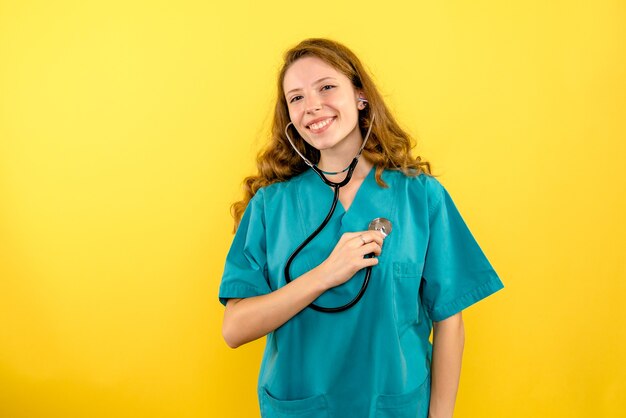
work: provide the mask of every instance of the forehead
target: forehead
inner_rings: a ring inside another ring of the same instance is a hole
[[[295,89],[307,87],[319,80],[326,77],[332,77],[339,80],[349,82],[348,78],[342,73],[324,61],[319,58],[309,56],[298,59],[289,67],[285,73],[283,81],[283,88],[285,92]]]

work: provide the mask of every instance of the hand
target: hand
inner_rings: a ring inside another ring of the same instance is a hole
[[[378,264],[377,256],[381,254],[384,236],[380,231],[364,231],[358,232],[344,233],[327,259],[317,267],[321,270],[323,279],[328,288],[335,287],[346,282],[356,274],[361,269]],[[366,258],[364,257],[369,254],[373,254],[375,256]]]

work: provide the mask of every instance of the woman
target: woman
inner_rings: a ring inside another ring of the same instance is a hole
[[[269,146],[258,156],[258,175],[246,178],[244,199],[232,205],[237,231],[226,261],[219,296],[225,308],[223,334],[228,346],[235,347],[268,335],[259,379],[258,392],[262,417],[452,417],[459,379],[464,338],[461,310],[504,287],[472,236],[443,186],[429,174],[429,164],[411,156],[411,140],[395,121],[371,79],[356,56],[343,45],[326,39],[307,39],[287,52],[278,79],[278,92]],[[321,178],[323,172],[330,182],[348,181],[338,192],[339,203],[324,227],[288,264],[289,257],[324,220],[335,193]],[[368,230],[369,222],[382,217],[377,230]],[[354,301],[364,287],[369,267],[371,276],[361,299]],[[335,313],[323,311],[352,304],[349,308]],[[434,327],[432,347],[428,337]]]

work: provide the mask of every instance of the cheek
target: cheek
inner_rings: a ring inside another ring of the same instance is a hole
[[[343,97],[339,100],[335,101],[336,107],[341,110],[345,117],[353,117],[358,115],[358,110],[357,105],[352,98],[347,98]]]
[[[304,137],[304,131],[303,133],[304,128],[300,128],[302,127],[298,124],[299,120],[299,116],[300,114],[295,108],[294,110],[295,106],[290,106],[288,109],[288,115],[291,123],[292,122],[293,123],[290,128],[290,132],[292,132],[297,131],[300,137]]]
[[[288,107],[288,114],[291,122],[293,122],[296,126],[300,120],[301,120],[303,112],[301,110],[299,104],[295,103]]]
[[[289,117],[293,119],[299,117],[297,116],[302,114],[304,105],[303,106],[302,100],[299,100],[292,103],[291,103],[287,106],[287,110],[289,113]]]
[[[302,121],[303,112],[298,108],[301,106],[295,105],[294,106],[290,106],[288,109],[288,113],[290,120],[293,124],[296,129],[300,134],[302,136],[303,132],[305,128],[299,125]]]
[[[291,122],[294,122],[295,120],[295,113],[296,113],[293,108],[293,106],[290,106],[288,109],[288,115],[290,119]]]

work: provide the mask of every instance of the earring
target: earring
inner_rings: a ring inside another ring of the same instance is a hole
[[[366,106],[368,103],[369,102],[365,99],[361,97],[360,97],[357,99],[358,101],[359,102],[357,106],[359,110],[363,110]]]

